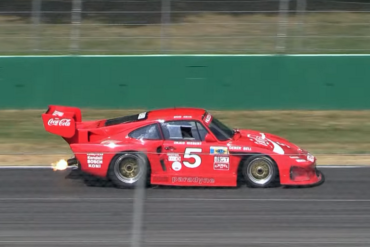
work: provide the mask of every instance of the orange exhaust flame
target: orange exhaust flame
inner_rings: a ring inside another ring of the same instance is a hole
[[[65,170],[68,166],[68,164],[66,160],[62,159],[61,160],[57,161],[59,162],[53,163],[51,165],[54,171],[59,170]]]

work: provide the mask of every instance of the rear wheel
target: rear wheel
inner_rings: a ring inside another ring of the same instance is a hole
[[[143,183],[143,185],[146,185],[147,176],[147,160],[142,154],[130,153],[121,153],[114,158],[111,163],[109,168],[108,175],[110,179],[117,187],[122,188],[131,188],[136,186],[140,183]]]
[[[266,156],[250,156],[242,165],[242,174],[246,182],[249,187],[262,188],[270,187],[276,184],[278,177],[278,170],[276,165],[273,160]]]

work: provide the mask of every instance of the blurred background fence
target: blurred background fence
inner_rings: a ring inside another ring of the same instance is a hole
[[[148,1],[136,0],[0,0],[0,53],[5,55],[40,54],[211,54],[302,53],[367,53],[370,49],[370,2],[362,0],[200,0],[152,0]]]

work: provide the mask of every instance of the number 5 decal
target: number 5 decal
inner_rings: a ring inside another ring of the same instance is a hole
[[[184,158],[194,158],[195,160],[195,162],[194,163],[190,163],[186,161],[183,161],[183,163],[186,167],[190,168],[194,168],[199,167],[201,163],[201,159],[199,155],[195,154],[190,154],[193,153],[201,153],[202,151],[202,149],[200,148],[187,148],[185,149]]]

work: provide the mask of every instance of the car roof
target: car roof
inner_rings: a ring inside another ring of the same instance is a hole
[[[173,108],[169,108],[152,110],[148,111],[148,112],[147,120],[151,120],[164,119],[162,120],[174,119],[175,115],[179,119],[202,119],[203,116],[206,112],[206,110],[201,108],[180,107],[179,107],[175,107]]]
[[[145,121],[166,120],[164,121],[171,120],[188,119],[186,120],[194,119],[201,120],[203,116],[207,111],[201,108],[195,108],[183,107],[177,108],[170,108],[150,110],[146,112],[138,114],[131,115],[108,119],[104,122],[104,126],[109,126],[126,123],[129,123],[147,120]]]

